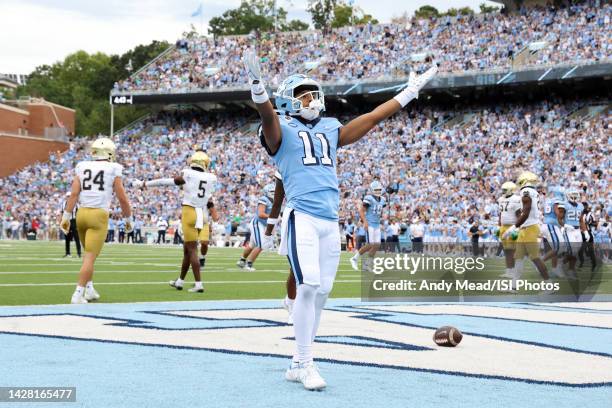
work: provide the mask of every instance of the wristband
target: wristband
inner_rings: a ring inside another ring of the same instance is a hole
[[[408,87],[398,94],[392,99],[394,99],[403,107],[405,107],[408,103],[414,99],[418,98],[418,91],[415,91],[412,87]]]
[[[264,85],[259,81],[256,82],[251,85],[251,94],[253,102],[257,103],[258,104],[262,104],[268,101],[269,100],[269,96],[266,90]]]
[[[278,222],[278,218],[268,218],[267,220],[267,224],[270,225],[276,225]]]

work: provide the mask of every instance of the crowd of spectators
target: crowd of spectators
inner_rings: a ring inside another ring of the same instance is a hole
[[[180,44],[131,77],[115,84],[115,91],[140,91],[183,92],[190,90],[245,86],[247,78],[240,59],[248,47],[256,47],[261,58],[265,82],[274,87],[289,74],[310,70],[310,75],[322,81],[341,81],[367,78],[371,79],[406,75],[406,69],[418,62],[411,60],[412,55],[432,54],[441,64],[441,71],[452,72],[510,67],[516,54],[534,42],[547,42],[528,64],[546,64],[603,60],[612,57],[612,34],[610,22],[612,7],[608,2],[594,0],[564,8],[528,8],[516,14],[494,13],[424,19],[413,19],[403,24],[364,25],[335,29],[325,35],[320,31],[310,31],[210,38],[180,39]]]
[[[430,107],[420,111],[406,110],[380,124],[358,143],[338,150],[337,168],[341,191],[340,219],[344,225],[352,218],[356,223],[358,208],[369,184],[374,180],[381,181],[389,193],[390,205],[385,210],[384,218],[387,224],[421,222],[428,224],[428,232],[453,229],[464,232],[478,219],[482,225],[495,225],[498,217],[497,200],[502,182],[515,179],[521,170],[530,170],[539,175],[545,185],[576,186],[583,194],[583,199],[593,205],[598,220],[608,228],[612,203],[612,178],[609,170],[612,123],[608,112],[588,120],[579,120],[571,114],[591,101],[557,103],[548,101],[527,105],[505,105],[478,107],[445,124],[451,112]],[[229,114],[205,114],[192,111],[176,111],[163,113],[116,135],[117,161],[124,166],[123,177],[137,220],[143,228],[154,228],[162,217],[171,227],[176,226],[180,211],[180,188],[138,190],[131,187],[131,181],[176,176],[184,167],[195,146],[204,149],[211,158],[211,170],[219,177],[214,202],[222,218],[217,226],[219,234],[229,236],[245,230],[255,210],[264,185],[272,181],[274,167],[246,118]],[[66,152],[51,155],[48,162],[34,164],[0,180],[0,223],[3,237],[23,238],[31,230],[41,238],[56,238],[62,202],[73,178],[75,163],[88,157],[89,138],[76,137]],[[116,207],[112,212],[119,218],[120,211]],[[350,117],[340,117],[343,123]]]

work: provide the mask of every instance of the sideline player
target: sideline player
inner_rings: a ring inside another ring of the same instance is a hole
[[[535,188],[538,180],[537,176],[533,172],[525,171],[518,176],[517,183],[520,189],[521,203],[522,203],[521,212],[515,224],[510,227],[502,236],[503,239],[507,239],[518,231],[518,237],[516,242],[515,259],[515,270],[513,279],[515,281],[520,278],[524,269],[524,257],[528,256],[534,264],[540,274],[545,281],[549,281],[549,276],[545,264],[539,256],[540,215],[539,206],[539,195]]]
[[[123,186],[122,179],[123,166],[114,162],[116,147],[112,140],[108,138],[98,138],[91,146],[91,156],[93,160],[82,161],[77,164],[71,190],[71,194],[66,203],[61,222],[60,227],[65,234],[69,232],[72,213],[78,200],[79,208],[76,218],[76,223],[79,237],[83,244],[84,251],[82,264],[77,285],[70,302],[76,304],[83,304],[100,298],[99,294],[95,289],[93,284],[94,264],[101,251],[107,235],[110,205],[114,191],[120,204],[125,221],[126,231],[130,232],[134,225],[131,207]]]
[[[260,140],[282,176],[287,203],[283,216],[280,252],[288,256],[297,282],[297,293],[293,311],[296,351],[285,377],[288,381],[300,381],[307,390],[323,389],[327,385],[313,361],[312,348],[319,324],[322,310],[333,285],[340,257],[340,234],[338,222],[339,190],[336,167],[336,152],[338,148],[357,142],[380,122],[396,113],[419,95],[419,90],[438,72],[435,65],[422,75],[418,76],[411,72],[406,88],[392,99],[380,105],[372,111],[354,119],[344,126],[335,118],[319,117],[325,106],[321,84],[304,75],[294,74],[283,80],[275,94],[276,112],[270,100],[262,80],[259,57],[249,49],[243,56],[251,87],[251,95],[262,121],[259,131]]]
[[[264,193],[257,202],[256,214],[251,221],[249,225],[250,233],[249,246],[243,251],[243,255],[237,263],[238,267],[250,272],[256,271],[253,265],[262,250],[262,238],[264,231],[272,206],[272,201],[274,198],[275,184],[267,184],[264,188]]]
[[[266,228],[262,240],[262,245],[264,250],[269,250],[273,249],[274,245],[272,233],[275,226],[278,222],[278,218],[281,213],[282,203],[285,197],[285,194],[282,181],[282,176],[276,171],[275,176],[276,180],[272,207],[268,218]],[[296,297],[296,285],[295,278],[290,265],[289,270],[289,274],[286,283],[286,297],[283,299],[282,304],[283,308],[288,311],[288,323],[293,325],[293,320],[292,315],[294,302]]]
[[[382,196],[383,190],[382,184],[378,181],[373,181],[370,185],[370,193],[365,196],[359,210],[360,219],[363,222],[366,233],[366,245],[362,246],[350,259],[350,263],[354,270],[358,270],[358,261],[361,255],[367,252],[371,261],[365,265],[368,270],[375,255],[381,244],[381,231],[380,227],[383,208],[386,206],[386,198]]]
[[[179,278],[168,283],[178,290],[182,290],[186,276],[191,265],[196,285],[188,290],[191,292],[203,293],[204,289],[201,279],[201,265],[197,250],[198,240],[208,245],[210,230],[206,208],[209,212],[213,221],[217,221],[219,217],[211,200],[217,179],[215,175],[207,171],[210,163],[208,155],[202,151],[198,151],[193,154],[188,162],[189,167],[184,169],[181,174],[171,178],[162,178],[149,181],[135,181],[134,185],[143,188],[169,186],[183,186],[183,192],[181,221],[184,235],[183,250],[183,259]]]
[[[515,261],[514,257],[515,249],[515,241],[510,237],[504,238],[505,232],[517,222],[517,215],[520,211],[522,206],[520,197],[515,194],[517,187],[515,183],[509,181],[502,184],[502,196],[498,199],[499,209],[499,234],[503,247],[506,265],[506,270],[502,277],[512,278],[514,275]]]

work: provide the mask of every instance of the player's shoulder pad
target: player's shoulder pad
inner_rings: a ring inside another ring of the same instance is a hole
[[[342,125],[337,118],[329,117],[322,117],[319,123],[318,127],[322,128],[323,132],[329,131],[333,131],[338,129],[342,127]]]

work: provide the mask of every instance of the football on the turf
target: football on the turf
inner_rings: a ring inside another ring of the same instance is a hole
[[[433,338],[434,342],[439,346],[448,347],[454,347],[458,345],[461,341],[463,336],[459,330],[453,327],[449,326],[443,326],[435,331]]]

